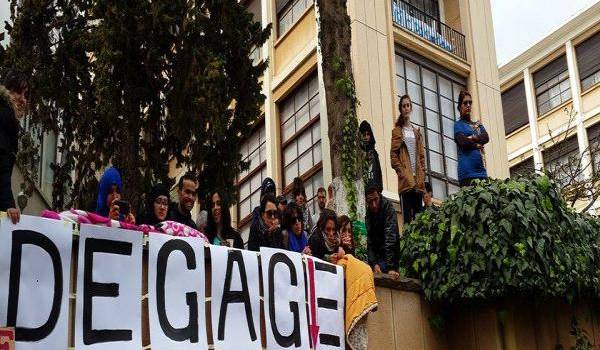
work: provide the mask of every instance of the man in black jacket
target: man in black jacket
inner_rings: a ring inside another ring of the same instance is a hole
[[[385,198],[380,194],[376,185],[372,185],[367,189],[366,196],[368,211],[366,218],[367,238],[368,250],[368,257],[369,263],[375,273],[387,272],[391,277],[398,278],[399,275],[397,271],[398,267],[399,241],[399,230],[397,220],[397,215],[392,203]]]
[[[11,71],[6,75],[2,85],[0,85],[0,211],[6,211],[9,217],[13,223],[17,223],[20,218],[20,211],[16,208],[11,186],[11,179],[13,167],[15,163],[18,146],[19,123],[18,119],[22,116],[22,112],[27,102],[28,84],[25,76],[21,73],[15,71]]]
[[[185,173],[179,180],[178,185],[178,203],[174,203],[169,210],[167,218],[170,220],[186,225],[197,230],[197,227],[191,216],[191,211],[197,199],[198,181],[195,176],[189,173]]]

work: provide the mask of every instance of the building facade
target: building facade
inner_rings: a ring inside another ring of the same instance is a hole
[[[399,114],[397,106],[400,96],[407,93],[413,100],[413,123],[421,128],[426,141],[428,178],[433,187],[434,197],[441,200],[458,191],[456,146],[453,139],[453,122],[458,118],[456,102],[460,89],[468,89],[474,95],[474,118],[482,120],[492,140],[486,147],[486,161],[490,177],[508,177],[508,169],[490,4],[487,0],[348,0],[348,10],[351,21],[352,41],[351,56],[359,106],[358,119],[369,121],[372,126],[382,168],[385,196],[398,203],[396,172],[391,168],[389,156],[392,129]],[[232,216],[246,240],[253,208],[259,204],[261,181],[268,176],[275,180],[279,194],[287,194],[294,177],[299,176],[304,180],[311,206],[318,187],[326,187],[332,181],[331,156],[327,131],[325,93],[321,73],[323,69],[317,48],[318,41],[317,12],[312,0],[251,0],[243,2],[263,26],[273,23],[273,31],[270,39],[252,54],[258,60],[269,58],[269,66],[262,79],[265,97],[264,116],[256,126],[253,134],[242,146],[243,157],[250,162],[250,168],[240,175],[237,182],[240,190],[237,207],[232,210]]]
[[[594,171],[598,171],[597,162],[590,163],[594,155],[586,151],[598,148],[600,139],[600,66],[600,3],[596,3],[581,12],[566,23],[530,48],[499,68],[509,167],[511,176],[547,170],[559,169],[557,178],[560,182],[560,173],[570,158],[579,157],[584,165],[581,169],[581,176],[591,178]]]

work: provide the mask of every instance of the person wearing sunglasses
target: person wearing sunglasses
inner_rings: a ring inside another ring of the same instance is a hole
[[[457,108],[460,113],[460,120],[456,121],[454,125],[454,135],[458,148],[458,178],[460,187],[470,186],[475,179],[485,179],[488,177],[484,161],[484,145],[489,142],[489,137],[484,127],[480,121],[474,121],[471,114],[473,101],[471,95],[468,91],[462,90],[459,95]]]
[[[284,238],[278,223],[279,221],[279,215],[276,203],[277,203],[276,197],[270,193],[263,196],[260,205],[260,216],[257,222],[251,226],[248,244],[248,250],[257,251],[262,247],[266,247],[282,249],[287,249],[288,243]]]
[[[310,249],[308,246],[308,240],[306,231],[304,230],[303,217],[303,212],[301,208],[294,203],[290,203],[286,208],[282,219],[283,225],[283,229],[282,233],[284,237],[287,237],[288,245],[287,250],[299,253],[308,254],[310,255]]]

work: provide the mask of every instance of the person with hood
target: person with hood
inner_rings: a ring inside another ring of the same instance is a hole
[[[119,172],[113,165],[112,167],[107,168],[100,179],[98,187],[98,193],[96,205],[96,214],[115,220],[122,221],[132,224],[135,224],[135,218],[130,210],[132,208],[121,208],[119,204],[124,205],[123,201],[121,200],[122,186],[122,180]]]
[[[145,214],[141,218],[138,223],[154,226],[166,220],[170,204],[169,191],[165,185],[159,183],[153,187],[146,197],[146,203]]]
[[[26,76],[20,72],[10,71],[6,75],[2,85],[0,85],[0,211],[5,211],[10,219],[15,225],[20,219],[20,210],[16,207],[12,190],[11,181],[12,173],[15,162],[18,149],[19,119],[23,116],[26,105],[29,88]]]
[[[225,246],[233,248],[244,249],[244,244],[240,234],[231,226],[231,217],[228,204],[223,199],[223,197],[220,192],[215,191],[210,194],[207,209],[208,213],[206,231],[205,233],[211,244]]]
[[[248,250],[255,250],[249,247],[251,246],[258,247],[256,244],[259,240],[259,237],[255,235],[260,232],[259,227],[261,219],[261,206],[259,205],[253,209],[252,214],[252,220],[250,228],[249,238],[248,243]],[[262,203],[262,199],[267,195],[275,196],[276,190],[275,182],[271,178],[267,177],[263,181],[261,185],[260,194],[260,203]],[[279,213],[277,213],[277,218],[279,217]],[[277,200],[275,199],[277,207]]]
[[[316,231],[309,237],[309,245],[312,256],[329,262],[334,264],[346,254],[340,244],[340,239],[338,229],[338,223],[336,213],[325,208],[321,215],[318,222]]]
[[[251,226],[250,233],[250,237],[248,243],[248,250],[259,251],[260,247],[265,247],[281,249],[287,249],[289,244],[287,239],[288,237],[283,234],[277,222],[278,210],[276,204],[276,199],[274,195],[268,192],[261,200],[261,204],[259,209],[260,213],[258,224]]]
[[[296,177],[293,182],[292,195],[293,193],[293,201],[296,205],[302,209],[304,222],[303,222],[305,230],[307,230],[309,237],[312,235],[312,230],[313,226],[312,215],[310,209],[307,204],[307,198],[303,181],[300,177]]]
[[[412,103],[408,94],[401,97],[399,104],[400,115],[392,132],[390,155],[392,168],[396,171],[398,179],[398,190],[401,202],[404,224],[410,223],[419,212],[423,211],[423,205],[422,200],[425,189],[426,164],[425,163],[425,150],[423,138],[420,129],[412,125],[410,120],[412,111]]]
[[[372,184],[378,186],[380,193],[383,189],[382,173],[378,153],[375,148],[376,141],[370,124],[365,120],[360,123],[359,129],[362,139],[362,143],[361,147],[365,153],[365,157],[367,164],[367,169],[364,176],[365,188],[367,188]]]

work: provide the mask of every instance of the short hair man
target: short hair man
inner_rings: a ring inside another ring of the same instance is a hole
[[[398,267],[399,245],[399,230],[397,220],[397,215],[392,203],[380,194],[376,185],[372,185],[367,188],[366,195],[367,209],[366,222],[367,234],[368,256],[369,263],[375,273],[388,273],[391,277],[398,278],[399,275],[397,271]]]
[[[316,198],[318,206],[318,210],[313,214],[312,219],[313,227],[309,228],[306,230],[310,229],[311,233],[316,230],[317,223],[322,212],[326,209],[327,199],[327,193],[325,189],[326,188],[320,187],[317,191],[317,196]]]
[[[197,199],[198,181],[194,175],[190,173],[185,173],[179,180],[178,185],[178,203],[174,203],[169,210],[168,219],[188,226],[192,228],[197,229],[196,223],[192,220],[191,211],[194,206]]]

